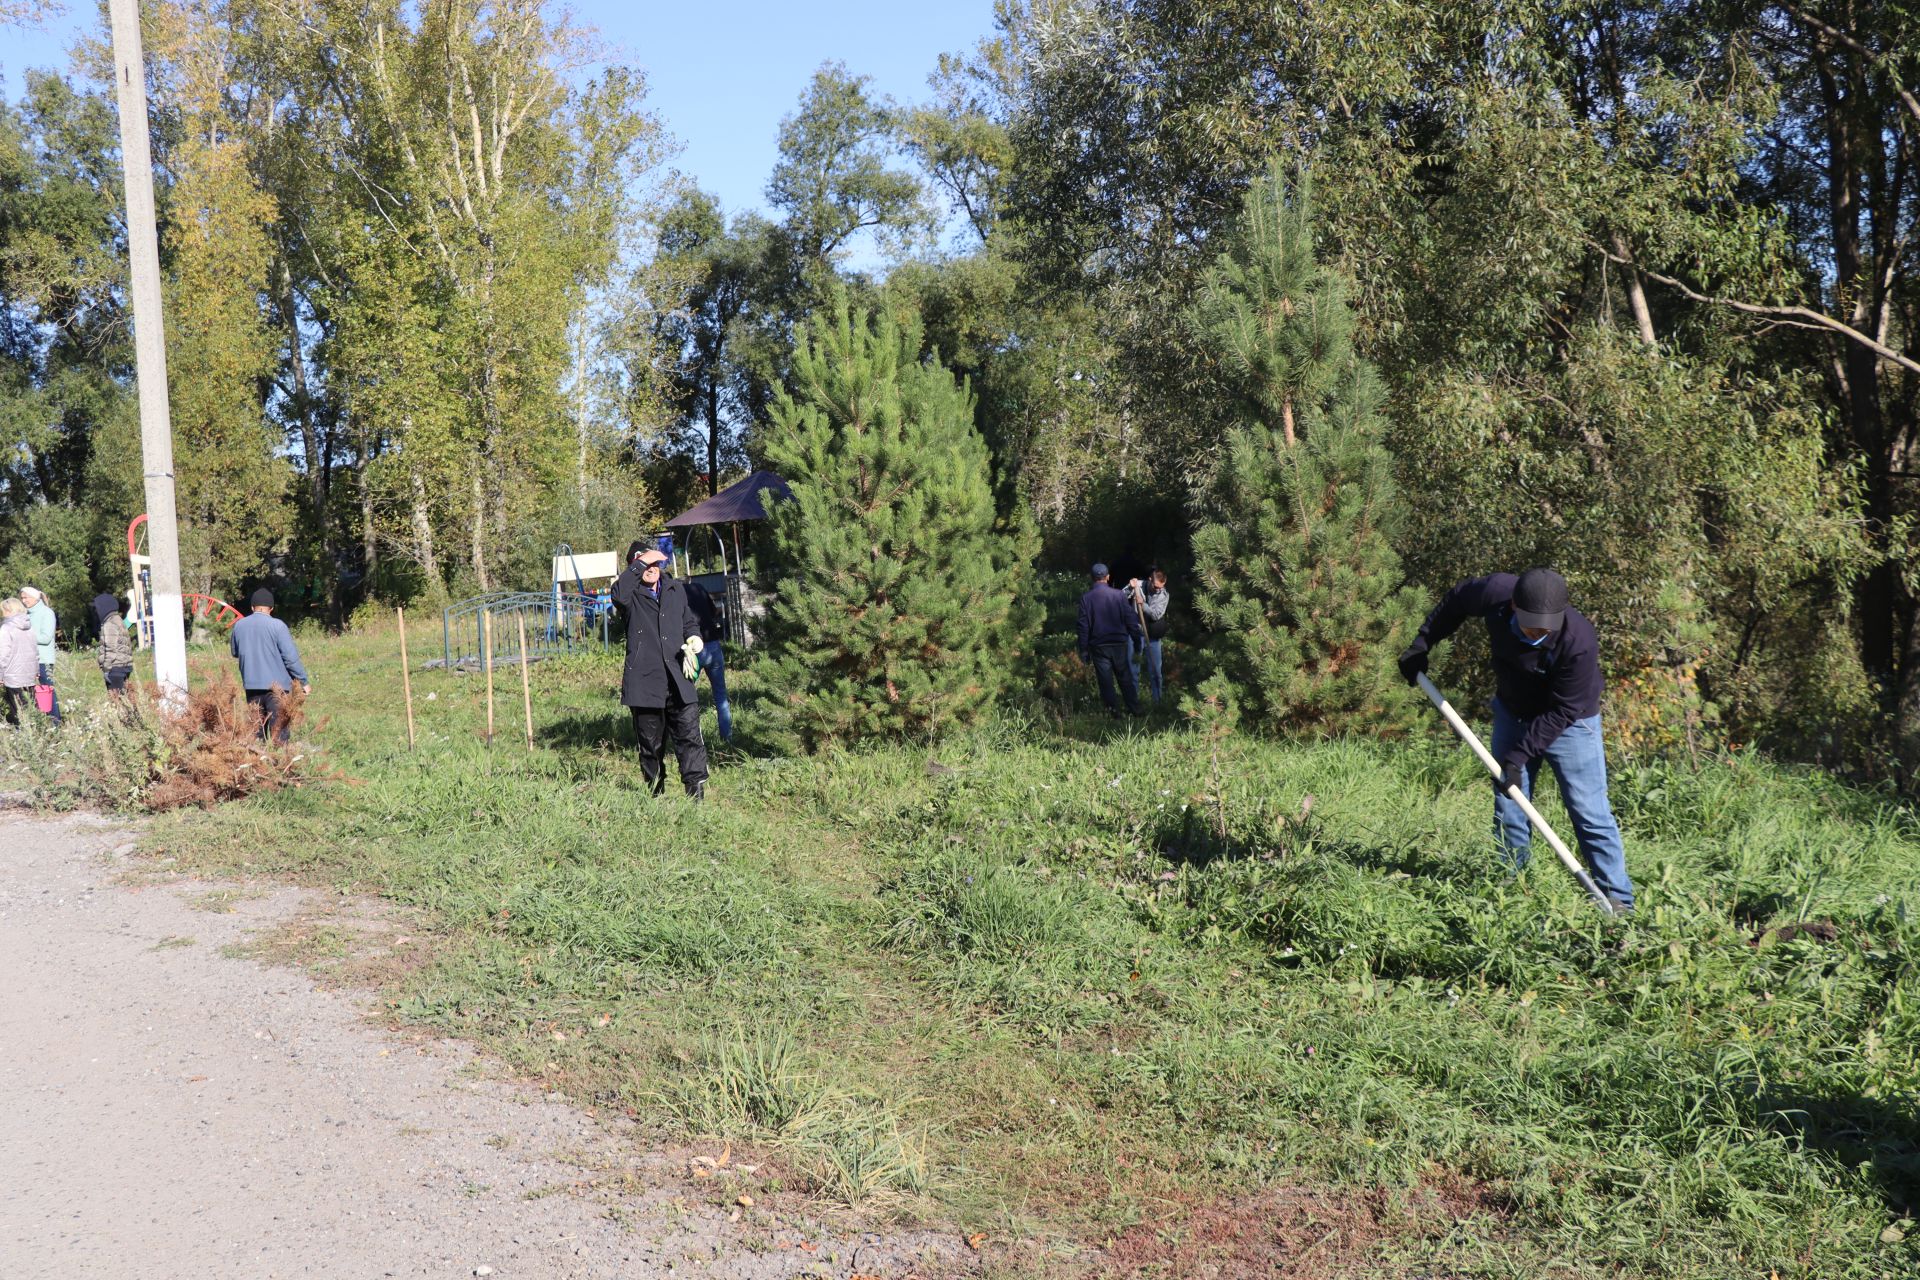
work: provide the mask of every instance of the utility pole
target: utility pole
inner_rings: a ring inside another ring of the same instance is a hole
[[[137,0],[109,0],[124,176],[138,395],[148,519],[155,676],[167,703],[183,703],[188,685],[164,333],[143,53]]]

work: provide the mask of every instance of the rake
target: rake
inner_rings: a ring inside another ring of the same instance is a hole
[[[1532,824],[1546,840],[1568,871],[1606,914],[1611,916],[1617,913],[1614,905],[1597,886],[1589,874],[1559,837],[1553,831],[1518,785],[1507,787],[1506,796],[1520,806]],[[1500,766],[1486,747],[1424,672],[1417,676],[1417,683],[1457,734],[1474,752],[1496,781],[1503,775]]]

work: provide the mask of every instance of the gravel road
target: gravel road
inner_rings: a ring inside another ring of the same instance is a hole
[[[949,1235],[861,1236],[751,1209],[743,1222],[660,1170],[669,1164],[562,1102],[462,1070],[472,1054],[457,1042],[412,1040],[371,1024],[366,995],[320,988],[301,973],[230,956],[223,949],[302,910],[303,891],[282,888],[234,898],[225,912],[193,904],[216,886],[181,883],[135,888],[116,883],[132,847],[128,831],[86,816],[49,820],[0,809],[0,1276],[8,1280],[211,1280],[285,1277],[494,1276],[509,1280],[571,1277],[924,1275],[968,1267]],[[627,1190],[606,1190],[610,1170]]]

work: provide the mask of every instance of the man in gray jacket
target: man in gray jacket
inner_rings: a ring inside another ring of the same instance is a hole
[[[1167,587],[1167,576],[1163,568],[1153,567],[1144,583],[1139,579],[1130,580],[1127,591],[1140,613],[1144,629],[1144,639],[1137,642],[1136,652],[1146,657],[1146,682],[1153,701],[1158,704],[1164,692],[1162,643],[1170,625],[1166,615],[1170,599]]]
[[[310,681],[287,625],[272,616],[275,601],[271,592],[261,587],[250,597],[251,615],[234,624],[229,650],[239,661],[241,680],[248,701],[260,715],[260,738],[265,741],[271,729],[277,742],[289,741],[289,725],[281,703],[282,695],[290,691],[294,681],[298,681],[304,693],[310,692]]]

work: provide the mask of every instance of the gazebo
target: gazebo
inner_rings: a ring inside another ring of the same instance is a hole
[[[767,503],[792,498],[787,483],[774,472],[762,470],[754,472],[667,521],[666,530],[678,532],[704,527],[711,529],[720,552],[721,572],[693,575],[691,550],[687,550],[683,576],[702,583],[717,600],[724,601],[725,624],[729,640],[744,647],[750,642],[745,622],[752,609],[739,535],[739,525],[767,519]],[[728,542],[732,544],[733,560],[730,566],[726,559]],[[724,526],[729,537],[719,535]]]

